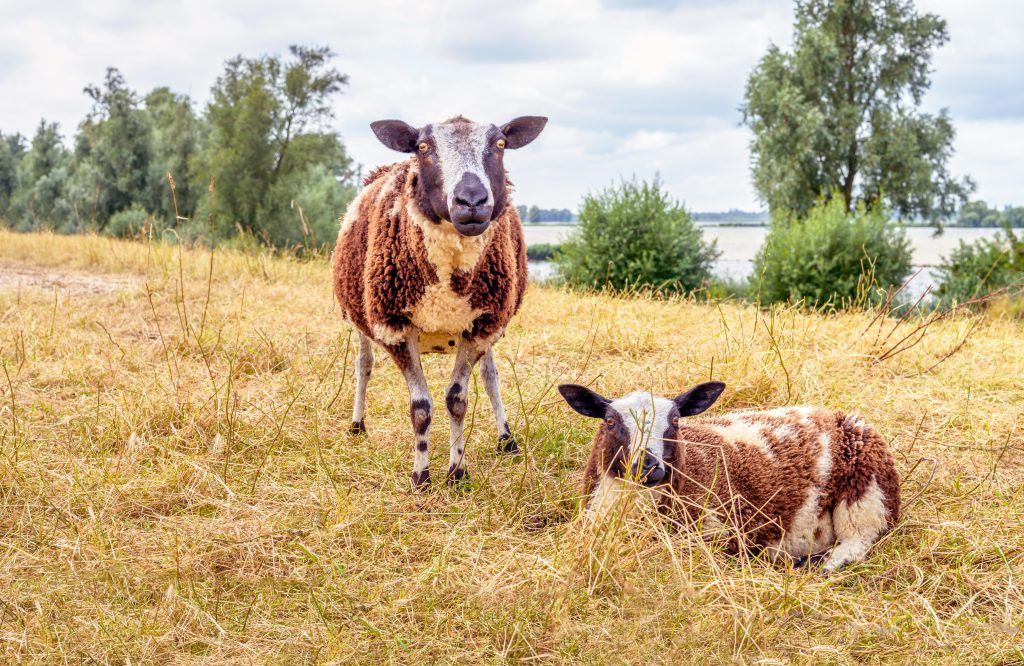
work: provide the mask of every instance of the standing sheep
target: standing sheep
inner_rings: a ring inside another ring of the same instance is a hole
[[[582,415],[604,419],[596,434],[585,473],[584,487],[589,512],[605,512],[624,488],[623,476],[649,487],[664,486],[661,509],[678,512],[710,534],[726,535],[732,549],[747,544],[766,549],[771,557],[810,558],[834,547],[823,568],[826,572],[863,559],[874,542],[900,518],[899,478],[885,440],[857,417],[821,408],[803,407],[741,412],[696,419],[682,419],[706,411],[717,399],[726,386],[718,381],[699,385],[672,400],[637,391],[613,402],[580,385],[561,385],[558,390],[573,409]]]
[[[519,117],[504,125],[478,124],[460,116],[417,129],[399,120],[380,120],[370,125],[381,143],[400,152],[415,154],[410,159],[373,170],[343,218],[333,258],[333,286],[344,318],[357,329],[359,336],[352,432],[365,432],[364,414],[367,385],[373,366],[373,342],[387,351],[402,373],[408,386],[415,447],[412,483],[416,489],[429,485],[428,432],[434,409],[420,361],[420,354],[455,352],[455,365],[445,401],[451,420],[449,484],[465,478],[464,429],[468,382],[474,365],[481,360],[481,374],[497,423],[500,451],[511,452],[519,450],[509,428],[501,397],[492,348],[521,304],[528,275],[520,218],[508,197],[510,188],[503,162],[504,150],[525,147],[541,133],[547,118]]]

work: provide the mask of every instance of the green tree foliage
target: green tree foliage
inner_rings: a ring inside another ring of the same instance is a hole
[[[532,224],[539,223],[541,219],[540,215],[541,213],[540,209],[535,205],[534,205],[529,208],[528,213],[528,222]]]
[[[144,99],[144,112],[152,131],[152,157],[147,181],[146,207],[162,220],[173,225],[177,222],[175,215],[185,218],[191,217],[197,207],[199,196],[203,190],[202,183],[193,183],[190,178],[189,167],[197,153],[199,146],[201,124],[194,112],[191,100],[186,96],[175,93],[166,87],[158,87],[149,93]],[[172,192],[167,174],[173,179],[174,187]]]
[[[231,233],[236,226],[274,245],[291,245],[306,236],[293,202],[318,215],[330,213],[332,223],[344,207],[351,164],[338,135],[323,128],[332,116],[329,100],[347,84],[347,77],[328,65],[333,55],[329,49],[292,46],[292,61],[285,62],[275,56],[231,59],[214,86],[206,114],[209,130],[208,142],[196,169],[200,183],[215,179],[215,198],[207,196],[205,212],[220,234]],[[303,186],[320,193],[318,202],[303,202],[296,196]]]
[[[25,151],[21,134],[4,135],[0,132],[0,220],[3,220],[7,212],[18,185],[18,166]]]
[[[114,213],[127,209],[138,199],[144,199],[150,190],[152,151],[152,129],[145,112],[141,109],[139,96],[128,87],[120,72],[112,67],[107,69],[103,86],[89,85],[83,90],[93,100],[93,109],[80,126],[75,145],[75,170],[69,198],[76,211],[76,221],[80,224],[87,217],[89,227],[102,228]]]
[[[657,179],[651,183],[632,180],[585,197],[579,215],[579,227],[553,258],[563,278],[569,285],[585,288],[600,288],[606,286],[619,290],[643,286],[652,286],[669,291],[690,292],[709,280],[712,265],[719,253],[714,242],[707,243],[684,207],[670,198]]]
[[[876,286],[886,287],[901,284],[910,272],[912,256],[910,243],[902,226],[892,224],[883,209],[869,210],[862,201],[849,213],[839,195],[828,199],[821,198],[803,219],[794,216],[774,218],[764,242],[755,258],[750,290],[764,302],[804,301],[813,306],[853,302]]]
[[[532,245],[527,245],[527,259],[533,261],[540,261],[551,260],[560,249],[560,244],[544,243],[537,243]]]
[[[32,230],[62,228],[71,217],[72,212],[64,197],[69,178],[70,156],[62,141],[58,125],[41,120],[26,152],[18,164],[17,173],[17,187],[11,198],[7,216],[14,228],[21,230]]]
[[[958,246],[948,257],[944,257],[937,270],[939,285],[937,296],[942,303],[962,302],[1004,288],[1014,286],[1024,286],[1024,240],[1008,228],[990,238],[981,238],[969,244],[961,240]]]
[[[337,220],[355,193],[353,168],[338,135],[326,128],[331,116],[330,99],[346,84],[347,78],[329,65],[333,55],[327,48],[294,46],[289,61],[275,56],[230,59],[212,91],[212,98],[203,115],[197,115],[189,98],[160,86],[143,97],[134,92],[117,69],[108,67],[103,83],[83,89],[94,105],[74,138],[74,152],[66,150],[56,124],[42,122],[26,151],[20,135],[0,136],[0,217],[16,229],[50,228],[62,231],[101,230],[118,236],[136,236],[141,228],[158,231],[176,226],[179,237],[224,240],[243,232],[276,247],[324,245],[335,235]]]
[[[848,212],[860,201],[883,201],[904,218],[920,217],[936,223],[952,214],[974,188],[972,181],[951,176],[947,168],[955,133],[947,111],[932,115],[917,110],[929,85],[932,52],[949,40],[945,21],[933,14],[918,14],[910,0],[798,0],[795,4],[794,49],[787,53],[773,45],[749,77],[742,109],[745,122],[752,130],[753,176],[757,192],[773,213],[805,215],[821,195],[839,193]]]
[[[957,226],[974,227],[1024,227],[1024,206],[1016,207],[1007,206],[1001,211],[981,201],[970,201],[961,208],[956,221]]]

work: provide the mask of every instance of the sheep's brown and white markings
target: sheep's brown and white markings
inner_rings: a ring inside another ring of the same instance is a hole
[[[691,419],[678,417],[700,413],[713,403],[725,385],[710,382],[672,400],[638,392],[612,402],[582,387],[564,385],[559,389],[577,412],[605,419],[595,437],[585,476],[584,492],[590,496],[590,510],[603,511],[627,488],[622,478],[633,478],[650,487],[665,483],[669,492],[662,494],[662,508],[702,524],[706,532],[720,532],[719,525],[728,527],[730,547],[758,546],[774,559],[784,556],[799,559],[823,553],[836,544],[823,568],[831,570],[864,558],[871,545],[899,519],[899,479],[886,444],[878,433],[855,417],[834,411],[811,407],[736,412],[726,415]]]
[[[458,117],[417,129],[399,121],[378,121],[372,128],[386,146],[416,155],[406,161],[373,170],[343,218],[333,259],[335,293],[345,319],[358,330],[360,337],[352,431],[365,432],[365,396],[374,360],[371,341],[386,349],[402,372],[409,390],[410,417],[415,435],[412,483],[419,488],[429,483],[428,443],[433,408],[419,356],[425,353],[455,353],[455,365],[445,401],[451,420],[449,481],[465,477],[464,424],[467,388],[473,366],[483,359],[482,376],[496,419],[501,451],[517,451],[503,407],[491,348],[521,304],[526,285],[526,257],[519,217],[508,198],[509,185],[502,161],[503,149],[525,146],[539,134],[546,120],[538,117],[518,118],[500,128]]]

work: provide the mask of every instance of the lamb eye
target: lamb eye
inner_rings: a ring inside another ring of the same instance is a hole
[[[419,152],[424,153],[428,152],[429,148],[430,148],[429,144],[425,142],[421,142],[420,144],[419,142],[418,148]]]
[[[504,149],[506,145],[506,141],[503,139],[498,139],[496,143],[497,148],[502,149]]]
[[[610,427],[614,427],[615,425],[615,419],[608,417],[610,418],[605,418],[604,421],[605,425],[609,426]]]

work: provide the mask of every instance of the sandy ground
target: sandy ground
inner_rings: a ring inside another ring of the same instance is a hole
[[[135,286],[138,280],[135,276],[120,274],[100,274],[20,263],[0,260],[0,290],[36,289],[47,291],[58,289],[70,294],[103,294]]]

